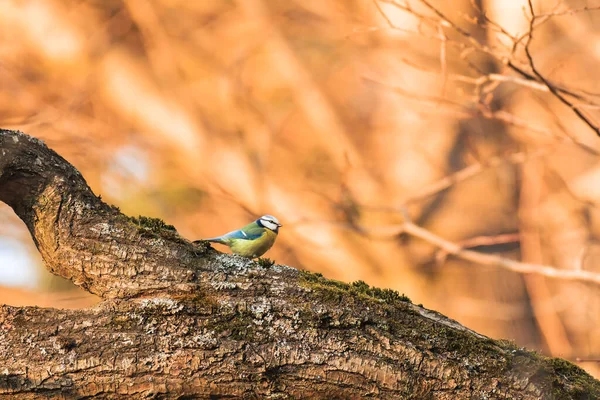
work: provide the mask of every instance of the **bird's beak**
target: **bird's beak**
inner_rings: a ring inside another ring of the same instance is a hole
[[[277,223],[278,228],[279,227],[282,227],[283,225],[279,223]]]

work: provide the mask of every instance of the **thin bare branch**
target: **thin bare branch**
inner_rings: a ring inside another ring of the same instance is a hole
[[[462,249],[465,249],[483,246],[492,246],[501,244],[518,243],[520,239],[520,233],[509,233],[507,234],[503,234],[491,236],[479,236],[463,240],[457,243]],[[441,249],[435,254],[436,264],[443,264],[447,258],[449,254],[442,249]]]
[[[461,259],[478,264],[499,268],[523,274],[535,274],[544,276],[548,278],[569,281],[589,283],[600,285],[600,274],[591,271],[570,269],[558,269],[548,265],[525,263],[494,255],[463,249],[457,244],[441,237],[411,222],[405,222],[404,224],[397,226],[397,234],[402,233],[419,238],[427,242],[440,248],[449,254]]]
[[[407,205],[424,199],[449,188],[456,183],[466,180],[480,173],[486,169],[496,167],[505,164],[518,164],[523,163],[531,159],[547,155],[550,151],[550,148],[541,148],[536,150],[527,152],[528,151],[519,152],[504,156],[499,156],[493,157],[485,162],[480,162],[473,164],[443,178],[433,183],[428,185],[417,192],[404,199],[401,203]]]
[[[443,238],[426,229],[419,226],[407,219],[403,224],[374,227],[357,227],[342,223],[328,223],[342,229],[347,229],[373,239],[390,239],[403,234],[418,238],[440,249],[448,254],[473,263],[498,268],[522,274],[534,274],[553,279],[594,284],[600,286],[600,273],[585,270],[573,269],[558,269],[549,265],[537,264],[521,262],[503,257],[464,249],[461,245]]]
[[[599,136],[600,136],[600,127],[590,118],[586,116],[583,112],[564,96],[560,92],[557,88],[542,75],[535,66],[533,58],[530,51],[530,45],[532,41],[534,25],[536,18],[531,0],[528,0],[529,11],[531,12],[530,27],[528,37],[525,47],[525,52],[529,62],[530,67],[536,77],[545,84],[553,95],[564,104],[573,110],[573,111],[578,117],[581,120]]]
[[[541,80],[535,73],[529,72],[522,67],[520,67],[514,59],[514,54],[517,45],[528,33],[523,36],[518,38],[511,53],[503,54],[502,52],[483,43],[467,31],[455,23],[439,10],[426,0],[419,0],[423,4],[439,18],[439,20],[416,12],[413,8],[407,5],[401,4],[394,0],[378,0],[390,4],[415,16],[421,20],[430,23],[435,29],[439,25],[451,28],[465,39],[474,49],[491,56],[510,68],[512,70],[528,80],[535,81]],[[570,89],[562,87],[553,83],[551,85],[553,90],[572,96],[578,100],[589,101],[584,96]],[[530,26],[530,32],[535,26],[535,20],[534,24]],[[545,84],[549,83],[542,81]]]
[[[551,17],[572,15],[581,13],[585,12],[596,11],[600,10],[600,6],[596,6],[592,7],[588,6],[584,6],[579,8],[567,9],[560,11],[553,11],[546,13],[539,13],[535,16],[538,18],[543,17]]]
[[[441,73],[443,81],[442,84],[441,97],[445,97],[446,93],[446,88],[448,79],[447,56],[447,37],[444,32],[441,26],[438,26],[438,33],[441,41],[440,48],[440,65]]]

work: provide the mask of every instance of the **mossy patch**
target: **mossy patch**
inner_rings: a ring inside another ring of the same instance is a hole
[[[530,351],[516,345],[512,342],[505,340],[488,340],[489,344],[493,343],[509,351],[513,355],[508,357],[504,370],[511,369],[519,375],[528,375],[530,382],[540,389],[542,393],[551,394],[553,399],[572,399],[585,400],[600,399],[600,383],[581,368],[564,359],[558,358],[548,358],[534,351]],[[479,351],[477,348],[472,351]]]
[[[483,339],[472,334],[472,333],[443,325],[435,324],[433,332],[432,349],[435,350],[437,348],[444,352],[454,352],[457,354],[476,354],[487,358],[485,365],[503,369],[509,368],[510,362],[507,357],[502,356],[492,359],[491,355],[497,355],[501,345],[495,340],[487,338]]]
[[[567,399],[590,400],[600,398],[600,383],[597,381],[581,368],[561,358],[554,358],[550,359],[545,359],[546,363],[536,372],[536,377],[546,385],[547,389],[551,390],[557,399]]]
[[[259,258],[255,261],[259,264],[258,265],[265,269],[268,269],[272,267],[275,263],[274,261],[268,258]]]
[[[182,244],[190,243],[180,237],[177,233],[176,228],[172,225],[166,224],[162,219],[142,216],[141,215],[137,217],[125,217],[136,226],[141,236],[149,238],[163,238],[169,240],[178,242]]]
[[[139,215],[141,216],[135,217],[130,217],[130,220],[140,228],[149,230],[154,232],[159,233],[164,230],[176,232],[176,230],[174,226],[165,223],[162,219],[143,216]]]
[[[391,289],[383,289],[371,287],[363,281],[359,280],[350,284],[325,278],[321,273],[314,273],[307,271],[300,271],[300,284],[304,286],[312,289],[328,291],[330,296],[339,297],[345,293],[378,300],[390,304],[397,302],[412,302],[409,298],[403,294]]]
[[[111,210],[112,211],[116,213],[121,213],[121,211],[119,207],[115,205],[111,204],[107,204]],[[102,201],[102,200],[101,196],[98,196],[98,199]]]
[[[195,256],[199,257],[203,256],[207,254],[211,251],[214,251],[209,242],[205,240],[197,240],[193,242],[194,248],[194,252]]]
[[[356,292],[361,293],[374,298],[380,299],[387,303],[393,303],[397,301],[407,302],[411,302],[410,298],[394,290],[385,288],[383,289],[375,287],[371,287],[363,281],[359,280],[352,283],[351,286],[351,290]]]

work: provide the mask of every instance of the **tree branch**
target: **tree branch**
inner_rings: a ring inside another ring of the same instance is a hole
[[[91,190],[79,172],[61,157],[38,140],[14,131],[0,130],[0,200],[8,204],[25,223],[47,267],[51,272],[72,280],[75,284],[103,297],[125,297],[136,296],[167,288],[184,291],[196,290],[195,270],[202,267],[202,259],[197,258],[191,244],[178,236],[176,232],[157,220],[148,219],[141,221],[126,217],[116,208],[103,203]]]
[[[382,227],[363,227],[343,226],[346,228],[360,231],[358,232],[373,238],[380,239],[405,234],[418,238],[442,250],[447,255],[452,255],[458,258],[478,264],[495,267],[523,274],[535,274],[558,280],[573,281],[600,285],[600,274],[592,271],[577,269],[560,269],[547,265],[529,263],[521,262],[491,254],[487,254],[475,251],[464,249],[461,245],[445,239],[424,228],[417,225],[412,222],[408,221],[401,224]]]
[[[40,397],[79,398],[219,398],[427,398],[436,399],[505,398],[509,399],[572,398],[582,393],[600,397],[600,384],[579,368],[563,360],[545,358],[505,342],[489,339],[438,313],[413,304],[395,291],[372,288],[361,281],[347,284],[263,260],[255,261],[222,254],[208,248],[196,249],[161,220],[128,218],[96,197],[78,171],[42,143],[19,132],[0,130],[0,200],[7,202],[26,223],[49,269],[106,298],[103,303],[91,309],[69,310],[0,306],[0,399],[28,399]],[[418,235],[416,226],[406,230]]]

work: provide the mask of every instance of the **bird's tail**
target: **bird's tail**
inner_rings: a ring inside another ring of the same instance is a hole
[[[222,237],[213,237],[215,238],[211,238],[196,240],[192,243],[199,243],[203,241],[205,241],[215,243],[226,244]]]

